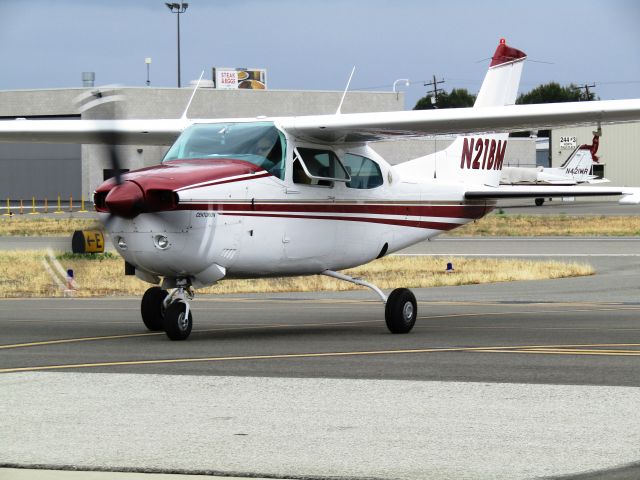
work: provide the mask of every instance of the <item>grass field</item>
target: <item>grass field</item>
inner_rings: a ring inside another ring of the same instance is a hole
[[[640,217],[634,216],[576,216],[554,215],[519,215],[493,214],[447,233],[451,236],[584,236],[640,236]]]
[[[543,279],[590,275],[594,273],[591,266],[577,263],[539,262],[511,260],[457,258],[405,257],[390,256],[345,272],[350,275],[363,278],[386,290],[400,286],[412,288],[485,283],[506,281]],[[78,286],[77,296],[141,295],[150,285],[132,276],[124,276],[123,260],[116,255],[107,253],[88,256],[66,254],[56,256],[62,271],[73,268]],[[62,272],[58,272],[55,265],[44,251],[0,252],[0,297],[29,297],[62,296],[61,285],[53,280],[50,271],[60,278]],[[215,286],[198,291],[202,293],[226,293],[343,290],[363,288],[322,276],[309,276],[252,280],[226,280]],[[445,273],[446,262],[453,262],[456,273]]]
[[[493,214],[447,233],[451,236],[610,236],[640,236],[640,217],[634,216],[594,216],[590,217],[580,216],[550,215],[515,215]],[[99,225],[95,219],[87,218],[65,218],[61,219],[51,218],[36,218],[25,216],[15,216],[13,217],[0,217],[0,236],[70,236],[74,230],[91,229]]]

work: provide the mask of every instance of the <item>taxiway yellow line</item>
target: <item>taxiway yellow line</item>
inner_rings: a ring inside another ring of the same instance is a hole
[[[597,347],[625,347],[636,346],[640,348],[640,344],[591,344],[587,345],[541,345],[519,346],[471,347],[432,348],[416,349],[367,351],[303,353],[293,354],[258,355],[215,357],[179,358],[169,359],[141,360],[52,365],[25,367],[19,367],[0,369],[0,373],[11,373],[31,371],[39,371],[96,368],[107,367],[191,363],[243,361],[254,361],[286,359],[367,356],[405,354],[466,352],[481,353],[518,353],[541,354],[546,353],[545,348],[550,354],[583,355],[595,355],[599,354],[612,355],[632,355],[631,351],[616,351],[608,354],[601,350],[575,350],[576,353],[563,349]]]
[[[378,323],[380,320],[363,320],[361,321],[340,322],[305,324],[254,324],[235,326],[227,326],[219,328],[193,330],[193,333],[220,332],[262,329],[291,328],[322,327],[349,325],[367,323]],[[21,348],[61,344],[76,343],[88,341],[98,341],[105,340],[122,339],[138,337],[164,335],[164,332],[145,332],[147,333],[112,335],[49,340],[15,344],[8,344],[0,345],[0,350],[5,349]]]
[[[434,348],[430,349],[392,350],[347,352],[333,352],[290,354],[236,356],[224,357],[211,357],[189,358],[146,360],[123,361],[117,362],[105,362],[78,364],[54,365],[27,367],[21,367],[0,369],[0,373],[8,373],[28,371],[34,371],[89,368],[119,366],[151,365],[164,364],[210,362],[241,361],[270,360],[279,359],[336,357],[400,354],[429,353],[436,352],[456,352],[461,351],[472,350],[475,348]]]
[[[530,311],[480,312],[423,316],[418,317],[419,320],[426,320],[454,318],[517,315],[595,311],[606,311],[635,310],[639,308],[605,308],[601,309],[586,309]],[[360,321],[302,324],[268,324],[264,325],[254,324],[234,326],[227,326],[220,328],[194,330],[193,333],[251,330],[257,329],[323,327],[370,323],[378,323],[380,320],[364,320]],[[145,333],[99,336],[29,342],[13,344],[0,345],[0,350],[7,349],[74,343],[89,341],[97,341],[162,335],[164,332],[147,332]],[[451,326],[450,328],[457,329],[532,329],[538,330],[551,329],[581,329],[585,328],[574,328],[568,327],[564,328],[552,327],[497,327]],[[430,325],[418,325],[416,327],[432,328]]]
[[[640,356],[640,351],[626,350],[612,350],[608,351],[602,350],[587,350],[559,349],[555,350],[551,349],[532,349],[510,350],[487,349],[482,351],[482,353],[515,353],[522,354],[557,355],[581,355],[604,356]]]
[[[137,337],[148,336],[163,335],[165,332],[148,332],[148,333],[113,335],[106,336],[86,337],[66,339],[51,340],[14,344],[10,344],[0,345],[0,350],[5,349],[20,348],[38,346],[61,344],[82,342],[89,341],[107,340]]]

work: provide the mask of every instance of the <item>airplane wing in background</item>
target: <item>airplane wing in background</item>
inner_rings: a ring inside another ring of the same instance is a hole
[[[622,196],[618,203],[625,204],[640,204],[640,188],[636,187],[595,187],[573,186],[539,186],[519,185],[517,186],[510,186],[488,187],[478,190],[473,190],[465,192],[465,198],[471,200],[491,199],[528,198],[574,197],[583,196]]]

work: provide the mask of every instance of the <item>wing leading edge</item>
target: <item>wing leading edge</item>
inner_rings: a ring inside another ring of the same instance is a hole
[[[520,131],[535,129],[548,129],[556,127],[635,122],[640,121],[640,99],[532,105],[516,105],[492,107],[329,115],[263,118],[259,121],[271,120],[298,138],[319,142],[336,144],[372,141],[394,138],[449,134],[459,134]],[[185,128],[192,123],[217,123],[223,119],[150,119],[142,120],[0,120],[0,142],[83,143],[104,143],[105,135],[117,135],[119,144],[170,145]],[[227,119],[226,121],[247,121],[251,119]]]
[[[39,120],[17,119],[0,121],[0,142],[16,142],[97,144],[114,143],[121,145],[171,145],[182,131],[192,122],[188,120],[180,119],[118,120]],[[111,142],[114,137],[117,142]]]
[[[640,98],[630,100],[618,100],[529,105],[515,105],[492,107],[370,113],[292,117],[278,119],[283,128],[299,138],[315,141],[337,143],[348,143],[379,140],[393,138],[432,135],[481,133],[494,132],[510,132],[537,129],[549,129],[564,126],[574,126],[633,122],[640,121]]]

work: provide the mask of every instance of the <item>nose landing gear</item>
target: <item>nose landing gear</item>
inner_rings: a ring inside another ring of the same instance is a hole
[[[193,318],[188,303],[184,303],[183,301],[175,301],[167,307],[164,319],[165,330],[169,339],[174,340],[185,340],[191,333],[193,322]]]
[[[170,340],[184,340],[188,338],[191,332],[193,323],[193,316],[190,310],[189,302],[195,296],[187,279],[177,279],[176,288],[170,293],[159,287],[151,287],[144,294],[141,305],[142,320],[149,330],[155,331],[164,330]]]

